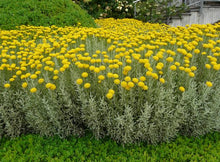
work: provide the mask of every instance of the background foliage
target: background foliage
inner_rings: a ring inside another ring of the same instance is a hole
[[[91,16],[87,12],[82,9],[76,4],[75,4],[70,0],[15,0],[0,0],[0,29],[15,29],[16,26],[24,25],[45,26],[49,26],[53,25],[60,26],[77,26],[79,23],[83,26],[94,27],[96,26]]]
[[[95,18],[111,18],[109,17],[118,18],[135,18],[142,21],[146,22],[159,23],[168,23],[168,22],[172,16],[177,16],[181,17],[182,13],[186,12],[187,8],[184,4],[180,4],[178,3],[174,0],[143,0],[137,3],[136,8],[136,16],[134,12],[135,9],[133,1],[135,0],[107,0],[103,1],[97,0],[83,0],[85,1],[74,0],[74,2],[75,2],[88,11],[88,13],[94,17]]]
[[[219,153],[220,147],[220,133],[211,133],[205,136],[201,136],[198,138],[191,137],[191,138],[182,137],[178,137],[174,142],[164,143],[157,145],[150,145],[145,143],[141,143],[138,145],[128,145],[124,146],[117,144],[113,141],[108,138],[101,140],[95,140],[91,134],[86,134],[88,135],[82,138],[72,137],[67,139],[61,139],[58,137],[52,137],[48,138],[42,137],[36,135],[32,135],[24,136],[10,140],[5,138],[0,140],[0,161],[14,161],[15,158],[18,161],[89,161],[104,161],[108,162],[117,161],[182,161],[206,161],[215,162],[220,161],[220,157]]]

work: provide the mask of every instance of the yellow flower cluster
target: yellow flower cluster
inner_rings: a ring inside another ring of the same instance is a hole
[[[197,76],[197,70],[203,70],[203,72],[212,74],[220,70],[220,46],[219,33],[220,24],[212,25],[196,25],[175,28],[164,24],[155,24],[145,23],[131,19],[114,20],[116,19],[102,19],[95,22],[102,27],[98,28],[68,27],[63,28],[54,26],[48,27],[22,26],[17,30],[6,31],[1,29],[0,34],[0,74],[5,88],[11,88],[13,82],[20,84],[23,89],[29,89],[30,93],[35,93],[38,89],[45,88],[49,90],[55,90],[59,84],[59,80],[65,74],[67,70],[73,73],[78,73],[78,78],[74,79],[78,85],[88,89],[93,86],[103,85],[110,89],[106,94],[107,99],[112,99],[117,91],[109,88],[116,87],[121,88],[128,91],[137,89],[145,91],[149,89],[149,83],[156,81],[161,85],[166,86],[171,75],[192,79]],[[183,92],[188,89],[181,83],[179,86],[179,91]],[[208,87],[212,87],[212,81],[204,80]],[[73,74],[68,73],[70,78]]]

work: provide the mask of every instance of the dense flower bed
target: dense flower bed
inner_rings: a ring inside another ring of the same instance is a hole
[[[201,135],[213,130],[220,129],[219,118],[220,74],[219,76],[220,63],[219,30],[220,24],[212,25],[195,25],[175,28],[162,24],[150,24],[131,19],[116,20],[112,19],[95,20],[102,27],[98,28],[72,27],[58,27],[54,26],[48,27],[22,26],[17,30],[0,30],[0,60],[1,64],[0,69],[1,83],[0,88],[1,94],[0,105],[0,128],[4,134],[11,136],[30,130],[45,135],[57,134],[64,136],[75,134],[79,134],[86,129],[92,130],[96,137],[100,138],[109,134],[113,139],[127,143],[142,140],[146,140],[154,143],[176,137],[178,133],[189,135]],[[12,125],[11,112],[22,111],[14,114],[18,118]],[[15,130],[10,129],[18,124]]]

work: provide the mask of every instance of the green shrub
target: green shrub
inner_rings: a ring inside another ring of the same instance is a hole
[[[172,18],[174,16],[179,16],[180,18],[182,14],[187,11],[187,7],[184,3],[180,5],[175,3],[177,1],[173,0],[143,0],[139,2],[138,2],[136,6],[137,10],[136,13],[136,18],[145,22],[158,23],[168,23],[171,17]]]
[[[17,162],[18,161],[104,161],[108,162],[115,161],[184,161],[206,161],[215,162],[220,161],[219,151],[220,147],[220,133],[211,133],[205,136],[201,136],[198,138],[191,137],[191,138],[182,137],[178,137],[175,141],[167,143],[163,143],[156,145],[147,145],[144,143],[137,145],[127,145],[123,147],[108,138],[99,141],[95,140],[91,134],[89,134],[82,138],[72,137],[68,139],[62,139],[55,137],[46,138],[35,135],[22,136],[18,138],[12,139],[5,139],[0,140],[0,161],[14,161],[15,158]]]
[[[91,16],[82,9],[76,4],[75,4],[70,0],[0,0],[0,29],[15,29],[16,26],[24,25],[43,26],[49,26],[53,25],[60,26],[74,26],[79,25],[79,23],[83,26],[92,27],[96,26]]]
[[[175,0],[142,0],[137,3],[135,8],[134,0],[107,0],[103,1],[97,0],[85,0],[87,1],[74,0],[74,3],[75,2],[88,11],[88,13],[94,17],[95,18],[111,18],[109,17],[118,18],[135,18],[142,21],[146,22],[159,23],[168,23],[168,22],[172,16],[177,16],[181,17],[181,16],[187,9],[187,7],[183,4],[177,4]],[[137,11],[134,13],[135,9]]]
[[[74,0],[74,2],[75,2],[81,6],[83,8],[87,10],[89,14],[93,16],[95,18],[111,18],[109,17],[118,18],[133,18],[134,15],[133,4],[132,5],[133,0],[94,0],[88,0],[84,1],[78,0]]]

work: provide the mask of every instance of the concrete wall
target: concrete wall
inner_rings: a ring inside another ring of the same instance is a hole
[[[191,25],[192,24],[203,24],[214,23],[220,20],[220,6],[212,7],[205,7],[203,8],[201,13],[198,11],[191,11],[190,14],[192,15],[184,15],[183,14],[182,19],[172,19],[172,22],[168,25],[175,26],[185,26],[187,24]]]

